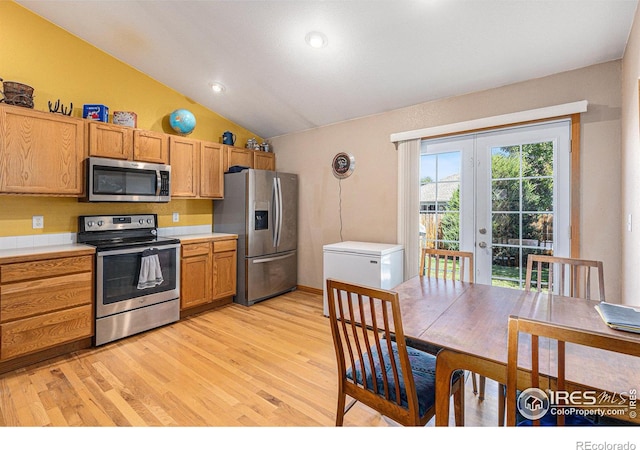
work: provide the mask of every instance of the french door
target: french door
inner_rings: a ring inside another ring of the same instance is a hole
[[[479,283],[521,288],[524,284],[527,254],[537,253],[570,256],[570,120],[561,121],[449,138],[423,141],[421,151],[421,246],[473,251],[475,255],[475,281]]]

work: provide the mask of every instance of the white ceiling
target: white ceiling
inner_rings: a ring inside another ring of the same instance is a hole
[[[267,138],[442,98],[477,91],[621,58],[626,45],[638,0],[344,0],[340,1],[285,0],[115,1],[17,0],[23,6],[135,68],[262,137]],[[316,29],[328,35],[328,46],[318,50],[305,44],[305,34]],[[213,95],[209,85],[216,80],[227,88],[223,95]]]

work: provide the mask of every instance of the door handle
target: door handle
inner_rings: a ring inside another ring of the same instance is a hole
[[[482,249],[488,248],[487,247],[487,243],[483,241],[478,244],[478,246]]]

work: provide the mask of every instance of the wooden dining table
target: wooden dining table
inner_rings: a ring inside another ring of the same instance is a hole
[[[502,384],[506,384],[508,320],[510,316],[518,316],[611,335],[621,334],[640,343],[640,334],[614,330],[606,325],[595,308],[595,301],[493,286],[418,276],[406,281],[394,288],[399,297],[405,335],[409,341],[449,351],[472,355],[475,362],[472,367],[460,367],[477,373]],[[568,345],[567,350],[567,378],[571,390],[592,388],[602,392],[629,396],[629,391],[640,390],[640,358],[611,352]],[[436,382],[436,425],[448,425],[450,379],[440,377]],[[548,361],[548,374],[554,374],[554,346],[541,347],[541,362]],[[524,362],[531,357],[527,339],[522,337],[519,360]],[[635,414],[627,415],[623,419],[640,422]],[[522,369],[528,368],[525,362]]]

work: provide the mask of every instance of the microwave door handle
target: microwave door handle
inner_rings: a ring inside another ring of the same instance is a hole
[[[160,195],[161,191],[161,184],[162,186],[161,179],[161,174],[160,170],[156,170],[156,191],[155,195],[158,196]]]

